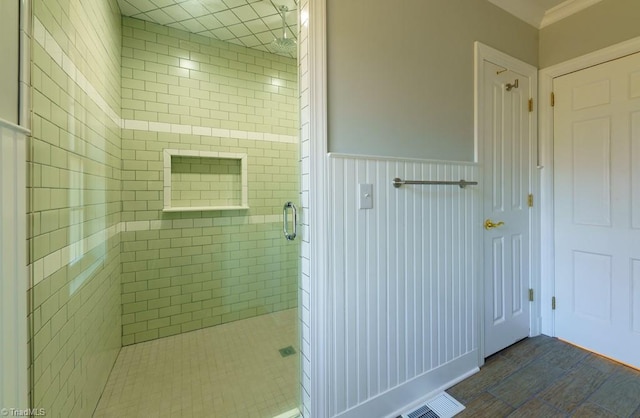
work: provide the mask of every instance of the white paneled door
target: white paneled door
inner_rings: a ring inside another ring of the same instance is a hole
[[[554,182],[555,224],[556,335],[563,339],[640,368],[640,54],[636,54],[554,79],[555,106],[554,113]]]
[[[482,62],[482,91],[480,99],[479,128],[483,145],[484,211],[484,286],[485,290],[484,329],[484,356],[488,356],[528,336],[530,328],[530,305],[529,298],[531,209],[528,204],[532,186],[531,180],[532,148],[535,118],[529,100],[535,96],[537,71],[532,67],[513,59],[492,61],[491,57]]]

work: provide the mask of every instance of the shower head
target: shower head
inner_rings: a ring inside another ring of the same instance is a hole
[[[285,53],[290,54],[296,51],[296,43],[295,39],[287,38],[286,25],[286,14],[289,10],[288,6],[282,5],[278,9],[282,18],[282,37],[274,39],[271,45],[275,52],[280,53]]]
[[[296,41],[290,38],[282,37],[283,38],[278,38],[273,41],[271,45],[274,50],[279,53],[291,53],[295,52],[296,48]]]

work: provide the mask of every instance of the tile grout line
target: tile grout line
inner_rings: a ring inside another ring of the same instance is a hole
[[[112,121],[117,126],[122,129],[152,132],[187,134],[214,137],[286,143],[298,143],[298,137],[294,135],[288,135],[249,131],[223,129],[201,126],[123,119],[119,117],[117,113],[106,101],[76,66],[71,59],[63,50],[48,30],[43,25],[38,18],[34,16],[34,39],[67,75],[75,83],[85,92]]]
[[[105,393],[95,416],[110,416],[119,412],[129,417],[132,399],[136,398],[136,406],[143,409],[160,408],[154,412],[166,411],[170,408],[178,408],[185,412],[202,413],[206,411],[220,413],[224,416],[237,416],[230,413],[246,412],[245,402],[237,403],[245,394],[234,389],[230,392],[223,389],[222,398],[216,397],[215,385],[222,378],[232,386],[245,388],[243,381],[226,380],[230,369],[236,370],[235,362],[251,353],[249,362],[257,360],[263,366],[266,359],[276,356],[275,352],[255,348],[264,347],[257,343],[270,342],[270,346],[278,347],[289,343],[290,338],[295,339],[295,310],[291,309],[264,316],[217,327],[213,327],[134,345],[123,348],[108,383]],[[184,396],[175,383],[180,384],[181,378],[165,379],[178,366],[182,372],[179,376],[187,376],[190,382],[196,382],[198,387],[206,386],[208,390],[190,394],[187,399],[181,398],[182,405],[177,405],[168,399],[164,406],[156,400],[159,394]],[[274,390],[270,398],[253,399],[262,412],[277,406],[277,412],[268,416],[274,416],[282,410],[288,410],[296,406],[289,390],[283,393],[278,385],[269,385]],[[280,372],[275,382],[291,379],[295,374],[287,370],[295,364],[285,361],[278,363]],[[250,379],[245,384],[262,391],[253,377],[254,366],[248,365],[238,378]],[[238,338],[229,340],[225,337],[232,331]],[[278,341],[283,335],[289,335],[285,341]],[[281,318],[274,322],[264,321],[271,318]],[[188,372],[194,365],[198,365],[197,370]],[[127,390],[113,390],[127,386]],[[225,399],[233,401],[225,406]],[[213,368],[203,367],[205,362]],[[255,343],[245,344],[246,339]],[[233,356],[225,361],[226,355]],[[204,360],[194,362],[189,359]]]
[[[253,215],[249,216],[242,216],[210,218],[163,220],[141,221],[124,221],[106,228],[76,242],[53,252],[29,264],[31,288],[54,274],[61,268],[67,265],[72,253],[72,248],[81,248],[83,252],[79,255],[84,255],[96,248],[104,242],[122,232],[135,232],[168,229],[177,229],[200,228],[247,225],[263,225],[281,222],[281,215]]]
[[[34,16],[33,38],[68,76],[109,118],[117,126],[123,129],[157,132],[178,133],[227,138],[286,143],[297,143],[299,139],[295,136],[258,132],[222,129],[199,126],[128,120],[121,119],[117,114],[77,67],[38,18]],[[108,240],[121,232],[155,230],[169,227],[169,223],[173,222],[171,228],[185,228],[184,223],[190,220],[175,220],[171,221],[131,221],[118,223],[95,233],[73,244],[52,252],[28,265],[29,288],[32,288],[67,264],[72,248],[81,248],[83,255],[94,249],[104,241],[105,236]],[[280,215],[254,215],[220,218],[214,218],[211,224],[207,224],[205,219],[200,220],[202,224],[197,227],[221,226],[251,224],[262,224],[279,222]]]

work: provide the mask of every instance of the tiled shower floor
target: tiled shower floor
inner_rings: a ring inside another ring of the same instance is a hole
[[[125,347],[121,350],[93,417],[171,417],[270,418],[296,408],[299,403],[299,355],[296,308],[275,313]],[[292,345],[297,353],[283,358],[278,350]]]

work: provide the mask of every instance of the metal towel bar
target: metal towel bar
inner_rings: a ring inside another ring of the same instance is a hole
[[[468,181],[464,180],[454,181],[431,181],[409,180],[403,180],[399,178],[393,178],[393,185],[396,189],[404,185],[456,185],[460,187],[460,188],[464,188],[469,185],[476,185],[479,183],[476,181]]]

